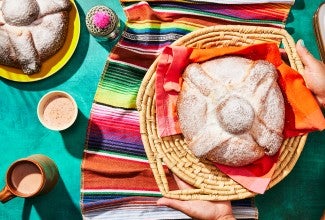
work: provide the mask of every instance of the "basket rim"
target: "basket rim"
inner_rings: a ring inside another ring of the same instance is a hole
[[[137,108],[140,114],[140,131],[143,144],[153,173],[158,186],[162,194],[166,197],[187,200],[197,199],[208,200],[234,200],[248,198],[257,195],[234,181],[229,177],[217,170],[212,168],[207,163],[202,165],[197,161],[200,166],[195,166],[198,170],[196,175],[193,175],[184,168],[180,168],[180,164],[176,164],[174,156],[171,152],[170,144],[180,149],[181,154],[187,154],[185,148],[182,152],[182,136],[178,135],[163,139],[158,136],[155,124],[155,89],[154,84],[157,64],[160,56],[158,56],[146,73],[139,90],[137,98]],[[208,40],[217,36],[223,39],[232,34],[236,35],[235,37],[247,44],[251,44],[253,38],[268,40],[280,40],[284,47],[287,53],[291,67],[299,72],[303,71],[303,66],[299,57],[296,53],[294,41],[286,30],[272,27],[237,25],[219,25],[199,29],[180,38],[171,44],[171,46],[188,46],[195,45],[197,48],[203,46],[202,42]],[[290,138],[285,140],[280,150],[280,156],[274,173],[267,189],[271,188],[281,181],[290,173],[297,161],[304,147],[307,138],[307,134],[301,136]],[[181,190],[170,191],[165,175],[162,172],[164,164],[182,180],[198,188],[199,189]],[[202,178],[204,168],[211,172],[212,184],[207,183],[209,180]],[[186,159],[182,158],[182,162],[187,163]],[[196,159],[186,155],[191,160]],[[215,173],[221,176],[215,177]],[[219,42],[215,42],[215,47]]]

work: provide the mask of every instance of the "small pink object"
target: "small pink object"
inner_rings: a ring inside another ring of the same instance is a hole
[[[93,17],[93,21],[95,26],[102,29],[107,28],[107,27],[109,24],[111,20],[111,19],[110,15],[104,12],[96,12]]]

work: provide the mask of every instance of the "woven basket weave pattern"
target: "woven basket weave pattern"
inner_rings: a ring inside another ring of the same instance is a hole
[[[138,95],[137,102],[137,106],[140,113],[140,130],[143,142],[149,162],[159,188],[163,195],[167,197],[185,200],[199,199],[204,200],[234,200],[252,197],[256,194],[248,190],[221,172],[210,162],[205,160],[201,160],[194,156],[187,146],[182,135],[176,135],[164,138],[159,137],[157,131],[155,107],[155,73],[159,57],[157,58],[147,72],[142,82]],[[207,48],[231,46],[242,46],[264,42],[281,42],[288,55],[291,67],[299,72],[304,68],[295,50],[295,44],[292,38],[285,30],[281,29],[266,27],[248,26],[221,25],[200,29],[180,38],[171,45],[177,46],[184,46],[198,48]],[[285,139],[280,151],[279,161],[277,165],[268,188],[270,188],[279,182],[289,174],[298,159],[306,141],[307,135]],[[197,188],[197,189],[178,190],[170,191],[168,184],[163,168],[164,163],[168,168],[181,179]]]

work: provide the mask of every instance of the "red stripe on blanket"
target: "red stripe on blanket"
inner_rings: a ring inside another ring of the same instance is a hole
[[[136,161],[113,157],[104,155],[92,154],[85,152],[84,157],[84,168],[83,172],[84,182],[83,189],[87,190],[88,189],[103,189],[107,190],[111,189],[118,190],[130,190],[159,191],[158,187],[155,181],[152,171],[149,166],[148,162]],[[174,189],[178,189],[169,169],[164,169],[171,187]]]

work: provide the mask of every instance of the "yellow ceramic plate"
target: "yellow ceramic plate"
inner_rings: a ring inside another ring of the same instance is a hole
[[[69,24],[67,37],[65,42],[62,48],[55,54],[47,60],[43,62],[40,72],[34,74],[28,75],[24,74],[20,69],[10,67],[2,65],[0,65],[0,76],[5,78],[9,80],[20,82],[31,82],[41,80],[48,77],[52,75],[62,68],[66,64],[73,54],[77,46],[80,34],[80,19],[77,8],[74,2],[72,0],[72,8],[70,12],[69,19]]]

